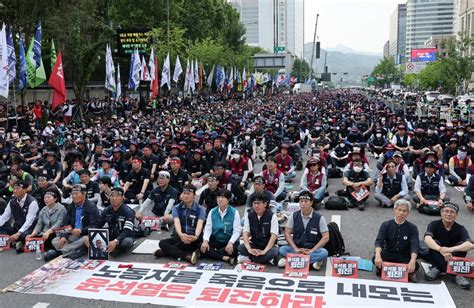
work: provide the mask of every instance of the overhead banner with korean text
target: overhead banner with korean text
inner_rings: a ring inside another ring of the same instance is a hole
[[[225,270],[213,271],[203,271],[187,267],[180,270],[173,268],[165,268],[163,264],[124,263],[100,260],[76,260],[64,259],[60,257],[28,275],[3,290],[23,293],[40,294],[52,294],[82,298],[134,303],[145,303],[176,306],[186,306],[203,307],[228,305],[228,307],[251,306],[295,307],[402,307],[456,307],[444,283],[438,284],[414,284],[369,280],[330,277],[310,276],[306,279],[286,278],[282,274],[274,273]]]

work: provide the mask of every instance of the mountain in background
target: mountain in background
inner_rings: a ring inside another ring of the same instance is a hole
[[[382,57],[383,55],[382,53],[368,52],[363,51],[359,51],[355,50],[348,46],[341,44],[337,44],[336,47],[330,47],[326,48],[327,51],[331,51],[331,52],[335,51],[345,53],[350,53],[366,55],[371,56],[375,56]]]
[[[333,73],[343,73],[347,72],[349,76],[344,76],[344,79],[349,80],[360,80],[362,76],[370,74],[375,66],[379,63],[382,57],[381,55],[362,53],[353,50],[348,47],[342,45],[338,45],[340,48],[336,47],[339,51],[327,49],[321,49],[321,59],[315,59],[316,72],[319,73],[323,72],[324,66],[325,55],[327,51],[327,60],[328,72]],[[304,46],[304,57],[307,62],[311,64],[312,43],[306,43]],[[342,77],[342,74],[337,76],[333,76],[333,80]],[[341,52],[340,50],[344,50],[348,52]]]

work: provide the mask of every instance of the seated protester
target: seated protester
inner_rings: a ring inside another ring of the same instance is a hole
[[[87,199],[91,202],[97,205],[98,202],[100,198],[100,191],[99,184],[96,182],[91,181],[91,173],[88,169],[84,169],[79,172],[81,184],[82,184],[86,186],[87,194]]]
[[[112,189],[112,185],[110,177],[106,176],[104,176],[99,179],[98,184],[99,184],[100,196],[97,206],[100,212],[101,212],[110,205],[110,197]]]
[[[14,176],[10,175],[9,177],[8,175],[8,181],[3,188],[0,189],[0,216],[3,212],[3,211],[6,207],[8,202],[11,198],[13,194],[14,186],[16,182],[18,179]]]
[[[158,217],[162,218],[162,226],[169,231],[169,227],[166,225],[173,222],[173,218],[171,214],[172,209],[178,199],[178,191],[173,187],[169,185],[170,181],[170,173],[167,171],[160,171],[158,175],[158,181],[157,179],[158,186],[151,191],[146,200],[142,203],[136,216],[140,221],[143,216],[143,213],[151,204],[152,206],[151,212]]]
[[[136,158],[132,160],[132,169],[130,173],[125,177],[126,181],[124,186],[125,198],[128,200],[136,202],[136,200],[142,201],[147,197],[148,193],[151,189],[152,185],[149,185],[150,179],[150,174],[149,170],[142,168],[142,162],[140,158]]]
[[[381,276],[382,262],[390,262],[408,264],[409,279],[413,282],[417,282],[416,272],[420,266],[416,261],[419,249],[419,243],[418,230],[416,225],[406,220],[411,208],[411,204],[408,200],[400,199],[395,202],[393,209],[394,219],[383,222],[380,227],[375,242],[375,254],[372,260],[376,267],[376,275]]]
[[[339,144],[331,151],[330,155],[332,159],[332,167],[334,168],[338,168],[343,169],[346,165],[350,150],[350,147],[346,145],[343,138],[341,138]]]
[[[112,167],[112,163],[110,158],[105,156],[101,156],[99,159],[100,167],[95,174],[91,179],[92,181],[97,182],[103,177],[105,176],[109,177],[113,185],[113,187],[119,187],[120,185],[119,176],[118,172],[114,169]]]
[[[377,159],[382,155],[383,155],[383,151],[385,147],[388,143],[384,136],[383,137],[383,132],[381,128],[377,129],[376,128],[375,134],[374,134],[369,138],[368,142],[369,148],[373,156]]]
[[[275,158],[277,165],[277,169],[283,173],[285,177],[285,181],[288,181],[296,177],[295,167],[296,168],[293,158],[288,154],[288,153],[290,145],[286,143],[281,144],[280,152],[275,157]]]
[[[266,183],[264,188],[269,191],[274,195],[277,202],[283,201],[287,197],[287,192],[285,188],[285,181],[284,174],[277,169],[276,159],[272,156],[268,156],[266,159],[266,163],[267,169],[262,172],[262,176],[264,177]]]
[[[195,149],[193,152],[193,158],[187,160],[186,163],[186,171],[190,174],[191,178],[195,179],[200,178],[207,175],[210,171],[210,168],[208,162],[204,159],[202,157],[202,150],[200,149]]]
[[[141,158],[143,162],[143,168],[144,168],[150,171],[150,179],[151,181],[155,180],[159,169],[158,168],[160,160],[159,157],[154,154],[153,155],[152,146],[148,144],[144,146],[143,150],[143,154]]]
[[[38,218],[37,222],[32,233],[25,238],[28,239],[35,237],[41,236],[44,241],[44,247],[45,251],[49,250],[53,248],[52,241],[56,236],[55,229],[65,226],[63,223],[67,213],[66,209],[60,202],[60,195],[58,190],[47,190],[44,195],[44,203],[47,205],[39,211]]]
[[[133,210],[124,203],[124,192],[122,188],[118,187],[114,187],[111,192],[110,199],[110,205],[103,211],[98,220],[96,225],[98,228],[102,228],[106,227],[109,231],[109,243],[107,249],[109,253],[114,257],[116,257],[132,248],[135,236],[134,231],[134,224],[135,214]],[[86,246],[91,245],[88,238],[85,240]]]
[[[204,150],[202,154],[202,158],[207,161],[208,165],[209,165],[210,169],[213,169],[216,163],[220,160],[219,157],[219,153],[213,148],[213,144],[212,140],[206,140],[204,144]]]
[[[402,124],[398,126],[398,132],[392,137],[391,144],[394,146],[395,150],[396,150],[401,152],[405,161],[408,161],[409,152],[408,152],[411,139],[406,132],[406,126]]]
[[[415,180],[417,176],[417,175],[424,170],[424,165],[425,161],[431,161],[435,162],[436,166],[436,173],[440,175],[443,179],[445,177],[445,173],[444,168],[442,168],[443,164],[440,160],[439,162],[436,152],[432,150],[428,149],[426,149],[424,153],[423,153],[421,157],[417,158],[413,164],[413,169],[412,176]]]
[[[172,215],[174,222],[174,231],[170,238],[159,241],[159,249],[154,254],[157,258],[166,256],[183,259],[189,262],[193,265],[197,263],[198,256],[201,243],[202,233],[206,212],[204,208],[194,201],[196,191],[196,187],[190,184],[185,184],[180,197],[181,202],[174,207],[173,206]]]
[[[209,213],[211,209],[217,207],[217,193],[219,189],[218,188],[218,179],[216,175],[209,175],[207,179],[207,186],[202,192],[200,195],[198,203],[203,207],[206,208],[206,218]]]
[[[425,274],[425,278],[430,281],[437,279],[442,272],[446,272],[447,268],[447,263],[454,257],[459,257],[464,258],[469,250],[473,249],[472,242],[465,227],[456,222],[459,210],[458,206],[450,202],[446,202],[441,210],[441,219],[431,222],[428,226],[423,240],[429,249],[429,258],[433,266],[429,272]],[[464,289],[470,289],[470,281],[464,277],[456,275],[454,280],[458,286]]]
[[[413,182],[413,177],[410,176],[410,172],[408,166],[404,161],[401,152],[397,151],[395,151],[392,158],[396,165],[396,172],[402,174],[405,178],[408,185],[411,185]]]
[[[63,225],[70,225],[72,229],[70,232],[63,232],[60,236],[53,239],[52,243],[55,249],[54,251],[49,251],[45,255],[45,260],[51,260],[62,254],[66,258],[76,259],[82,256],[86,251],[86,249],[84,241],[88,233],[88,229],[96,227],[99,214],[97,207],[91,202],[86,199],[87,191],[85,185],[81,184],[77,184],[73,188],[71,193],[72,203],[67,206],[67,214]]]
[[[363,165],[362,160],[358,159],[354,160],[352,168],[344,173],[343,182],[344,187],[345,185],[345,192],[347,196],[351,202],[352,207],[357,206],[359,210],[363,211],[365,207],[369,195],[358,201],[352,194],[354,192],[358,193],[362,188],[363,185],[366,190],[370,191],[370,187],[373,183],[372,179],[367,171],[363,170]]]
[[[57,186],[61,185],[61,181],[63,170],[62,164],[58,160],[58,154],[53,151],[48,151],[47,154],[46,162],[39,166],[36,166],[34,163],[32,166],[32,170],[34,170],[38,176],[42,175],[46,177],[49,183],[57,184]]]
[[[10,236],[9,240],[10,244],[16,244],[16,253],[22,253],[25,239],[27,235],[31,234],[35,226],[35,223],[38,211],[38,204],[35,198],[28,194],[27,190],[29,186],[28,183],[22,180],[17,180],[14,185],[13,195],[3,213],[0,217],[0,234],[6,234]],[[12,218],[13,225],[9,224]]]
[[[409,165],[413,165],[414,161],[418,158],[423,154],[425,149],[429,147],[429,143],[428,141],[424,136],[424,129],[422,128],[417,128],[415,131],[415,136],[414,138],[410,140],[409,147]]]
[[[443,154],[443,158],[442,160],[444,164],[444,169],[447,171],[449,171],[449,162],[452,157],[456,155],[457,155],[458,151],[457,149],[458,147],[458,142],[456,138],[451,138],[449,141],[448,147],[444,150]]]
[[[464,191],[464,200],[466,203],[467,210],[474,211],[473,201],[474,195],[474,178],[472,175],[469,180],[468,184]]]
[[[279,252],[282,257],[278,263],[278,267],[285,267],[286,263],[286,257],[288,253],[302,254],[310,256],[310,262],[315,270],[319,270],[322,264],[328,257],[328,252],[324,247],[329,240],[329,232],[325,218],[313,210],[314,197],[309,191],[302,191],[299,196],[300,209],[289,216],[285,229],[285,235],[288,245],[280,247]]]
[[[54,190],[58,192],[59,196],[58,202],[62,201],[61,200],[61,196],[60,192],[58,188],[55,184],[50,184],[47,180],[47,178],[43,176],[39,176],[37,179],[38,186],[31,194],[38,202],[39,210],[46,206],[44,199],[45,192],[49,190]]]
[[[71,191],[73,186],[81,183],[80,180],[80,174],[79,174],[84,168],[84,164],[81,160],[77,160],[73,162],[72,166],[73,170],[62,180],[63,195],[65,198],[69,197]]]
[[[458,149],[458,154],[450,158],[448,166],[449,166],[449,170],[448,183],[454,186],[467,186],[468,180],[467,176],[469,167],[472,163],[470,158],[467,155],[467,150],[466,146],[460,146]]]
[[[170,159],[170,171],[169,169],[170,177],[170,182],[169,184],[177,190],[179,194],[181,193],[184,185],[188,184],[191,180],[191,178],[187,172],[182,168],[181,167],[181,161],[178,157],[174,157]]]
[[[225,167],[226,167],[226,163],[221,161],[218,161],[214,166],[212,174],[216,176],[219,182],[217,186],[221,189],[226,189],[231,190],[232,184],[232,174],[230,170],[226,170]]]
[[[269,207],[269,201],[264,194],[259,194],[254,197],[252,205],[252,211],[247,214],[244,218],[243,235],[243,243],[239,245],[238,249],[239,255],[239,263],[245,259],[249,259],[254,262],[262,264],[269,262],[275,265],[274,260],[278,254],[278,250],[276,243],[279,227],[277,218],[275,213],[272,212]]]
[[[232,193],[228,190],[222,189],[217,192],[217,200],[218,206],[212,209],[207,217],[203,235],[203,241],[200,248],[202,256],[221,261],[225,261],[233,265],[235,264],[240,241],[239,241],[242,229],[240,222],[240,216],[238,211],[233,207],[228,204],[232,197]]]
[[[367,157],[365,156],[365,152],[362,148],[358,146],[354,146],[351,152],[349,153],[348,162],[344,169],[343,168],[343,172],[347,172],[349,170],[353,167],[353,162],[356,160],[360,160],[363,164],[364,170],[368,172],[370,172],[371,171]]]
[[[317,208],[324,199],[327,185],[327,176],[321,172],[321,162],[317,159],[310,159],[308,162],[306,168],[309,170],[301,177],[300,188],[305,191],[309,191],[314,197],[313,203]]]
[[[443,153],[443,151],[439,137],[437,131],[436,133],[436,128],[434,125],[430,125],[427,130],[426,136],[425,136],[428,142],[430,148],[431,148],[437,153],[438,157],[442,157]]]
[[[253,163],[256,161],[257,153],[257,147],[255,139],[252,138],[252,134],[250,130],[247,130],[244,134],[244,139],[241,141],[239,147],[242,149],[243,155],[245,152],[245,156],[250,159],[251,159]]]
[[[400,151],[396,151],[394,145],[390,143],[385,146],[383,155],[381,155],[377,161],[377,165],[376,165],[378,170],[382,170],[389,159],[392,159],[395,152],[401,153]],[[402,154],[402,161],[406,162],[405,161]]]
[[[28,173],[23,170],[21,165],[19,164],[15,164],[10,167],[11,174],[20,180],[22,180],[28,183],[27,193],[31,193],[31,192],[33,189],[33,179],[32,175]]]
[[[394,160],[388,160],[383,171],[379,174],[375,189],[375,193],[374,198],[379,201],[382,207],[392,207],[396,201],[403,198],[405,199],[409,198],[408,191],[408,187],[405,176],[400,173],[396,173],[396,164]]]
[[[265,189],[265,179],[262,175],[258,175],[253,178],[253,184],[250,191],[246,204],[245,213],[247,213],[251,211],[254,198],[259,195],[262,194],[266,196],[269,201],[275,201],[275,196],[269,191]],[[270,207],[271,210],[275,212],[277,210],[272,207]]]
[[[227,165],[227,169],[231,169],[232,178],[232,182],[231,191],[234,198],[233,202],[237,205],[242,205],[246,203],[246,199],[245,190],[248,184],[248,178],[250,171],[253,171],[253,166],[251,160],[241,154],[241,150],[237,148],[231,149],[231,157]]]
[[[427,201],[438,201],[438,207],[442,207],[444,202],[449,200],[446,195],[446,188],[443,180],[441,176],[435,173],[436,167],[435,162],[431,161],[426,161],[424,165],[424,171],[417,176],[414,187],[414,191],[416,195],[413,199],[417,204],[417,208],[420,212],[427,213],[425,208],[429,206]]]

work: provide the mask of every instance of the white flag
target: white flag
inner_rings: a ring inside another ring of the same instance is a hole
[[[215,66],[213,63],[213,65],[209,75],[207,79],[207,83],[210,88],[212,85],[213,78]]]
[[[191,69],[190,68],[190,64],[189,59],[187,59],[187,63],[185,76],[184,91],[187,92],[189,91],[190,85],[190,73]]]
[[[199,83],[199,73],[198,62],[199,61],[195,60],[194,65],[194,81],[196,84]]]
[[[161,83],[160,87],[162,87],[166,84],[167,85],[169,90],[171,89],[171,85],[170,68],[170,62],[169,53],[168,53],[163,66],[162,74]]]
[[[181,64],[179,58],[179,56],[177,56],[176,61],[175,68],[173,76],[173,80],[176,84],[178,82],[180,74],[183,72],[182,69]]]
[[[191,60],[190,69],[190,89],[191,91],[195,91],[195,83],[194,66],[194,62],[195,61]]]
[[[153,81],[155,78],[155,64],[154,53],[154,49],[152,48],[151,50],[150,57],[148,65],[149,69],[150,81]]]
[[[110,91],[112,92],[116,92],[115,70],[114,63],[113,65],[113,60],[110,47],[107,43],[106,50],[106,75],[105,88]]]
[[[2,29],[0,33],[0,95],[8,99],[9,86],[8,63],[8,50],[6,36],[6,27],[4,23]]]
[[[117,69],[117,74],[116,93],[116,100],[120,100],[119,99],[121,95],[121,88],[120,71],[120,67],[118,62]]]
[[[228,84],[227,86],[229,90],[233,88],[234,78],[234,69],[232,66],[231,71],[229,75]]]
[[[138,51],[137,47],[134,52],[134,58],[132,72],[132,78],[134,82],[134,90],[136,91],[138,89],[140,81],[141,65],[140,57]]]
[[[141,80],[145,81],[149,81],[151,80],[147,65],[146,66],[146,62],[144,57],[142,54],[142,58],[141,62],[142,66],[141,73]]]

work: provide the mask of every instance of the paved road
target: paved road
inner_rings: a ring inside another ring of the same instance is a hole
[[[354,256],[359,256],[366,258],[372,258],[375,237],[381,222],[392,218],[392,210],[379,208],[374,199],[370,197],[368,206],[364,212],[353,209],[346,211],[329,211],[322,208],[321,212],[330,222],[332,215],[341,215],[341,229],[346,245],[346,249]],[[49,307],[151,307],[151,305],[140,305],[82,299],[52,295],[35,295],[9,293],[0,295],[0,307],[33,307],[37,302],[49,303]],[[35,254],[26,254],[16,255],[14,251],[0,252],[0,288],[5,287],[41,266],[44,262],[35,260]],[[462,200],[462,193],[448,186],[448,194],[453,201],[462,206],[458,218],[458,222],[466,226],[471,236],[474,236],[474,214],[467,211]],[[473,292],[459,289],[449,277],[443,277],[457,307],[472,307]],[[426,216],[413,211],[408,219],[419,227],[420,235],[424,233],[429,222],[439,218]],[[119,259],[129,262],[141,262],[151,263],[159,262],[151,256],[135,255],[130,254]],[[329,179],[329,192],[332,196],[336,190],[342,187],[342,179]],[[373,272],[361,272],[360,277],[364,279],[378,279]],[[160,234],[153,233],[150,238],[157,239],[168,236],[167,231]],[[317,272],[311,271],[312,275],[324,275],[324,268]],[[419,281],[425,283],[422,269],[418,275]],[[293,182],[296,189],[302,172],[298,173],[297,179]],[[279,268],[266,267],[272,272],[282,272]],[[257,164],[256,169],[261,170],[261,164]],[[164,263],[170,261],[166,259],[158,261]],[[474,257],[472,250],[468,256]],[[374,161],[372,160],[371,165],[374,169]],[[238,210],[243,211],[242,206]]]

